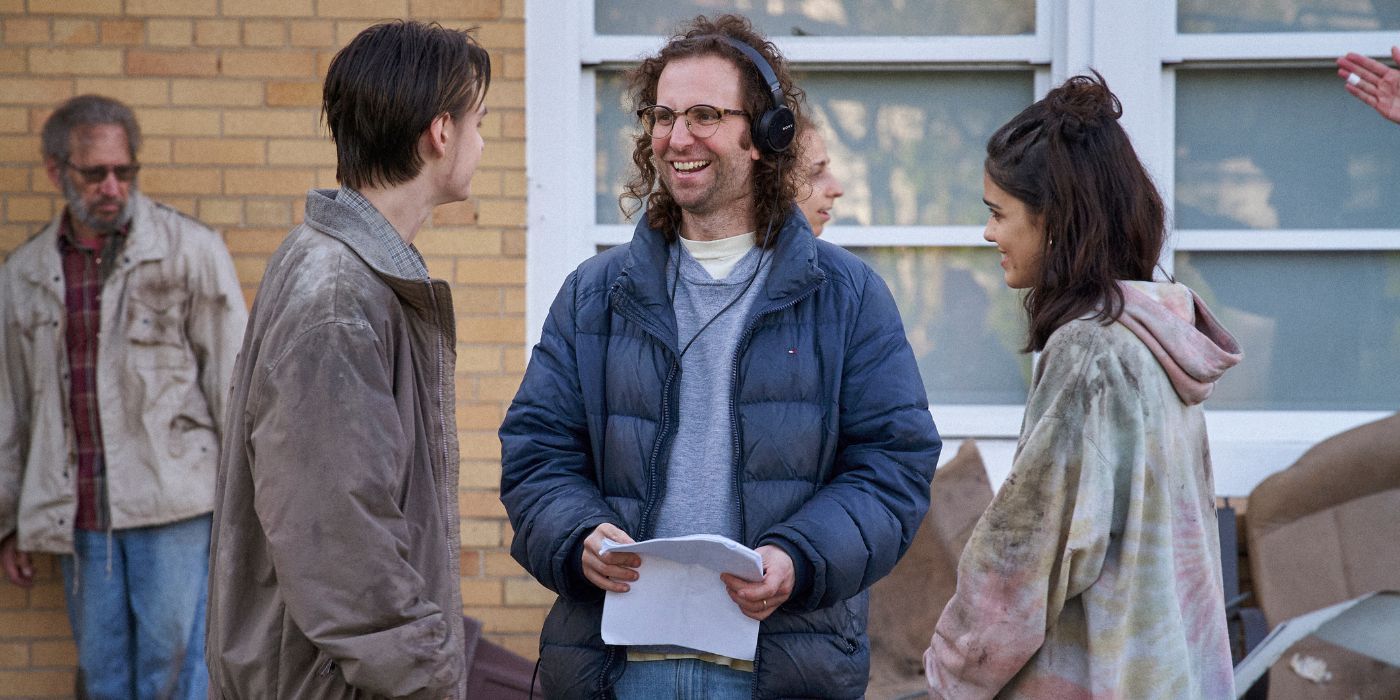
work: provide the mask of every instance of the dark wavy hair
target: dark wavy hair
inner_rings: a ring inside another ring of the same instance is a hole
[[[491,57],[466,30],[448,29],[436,23],[397,20],[374,25],[364,30],[333,57],[324,84],[322,110],[337,151],[337,179],[346,186],[358,189],[399,185],[416,178],[424,163],[418,151],[419,138],[437,117],[446,113],[457,121],[483,101],[491,81]]]
[[[751,46],[766,58],[779,81],[787,105],[801,121],[803,93],[793,82],[786,62],[773,44],[752,28],[749,19],[727,13],[713,18],[699,16],[682,27],[656,55],[647,58],[627,74],[634,110],[656,103],[658,81],[667,64],[676,59],[712,55],[724,57],[738,68],[742,77],[743,108],[750,116],[750,123],[772,106],[771,93],[758,70],[745,55],[716,36],[722,34]],[[752,186],[753,214],[759,245],[766,245],[767,222],[779,228],[798,197],[800,146],[795,142],[792,147],[781,153],[763,153],[755,163]],[[649,136],[639,128],[634,140],[633,171],[618,202],[622,212],[628,219],[645,206],[648,224],[665,235],[668,241],[674,239],[681,223],[681,208],[660,183]],[[746,148],[752,145],[750,131],[745,129],[740,145]]]
[[[1092,76],[1073,76],[997,130],[987,143],[986,174],[1000,188],[1025,204],[1030,213],[1041,218],[1045,232],[1043,260],[1039,279],[1023,300],[1029,321],[1027,351],[1042,351],[1051,334],[1064,323],[1093,313],[1101,323],[1111,323],[1122,312],[1123,298],[1116,280],[1151,280],[1165,241],[1165,214],[1162,199],[1118,120],[1122,113],[1121,103],[1095,70]]]

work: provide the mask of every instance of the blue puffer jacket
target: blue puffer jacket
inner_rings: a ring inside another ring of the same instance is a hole
[[[744,545],[779,545],[794,557],[801,589],[761,626],[756,663],[754,698],[816,697],[857,698],[866,690],[869,662],[866,590],[904,554],[928,506],[929,485],[941,446],[897,309],[884,282],[858,258],[814,237],[795,208],[778,236],[764,292],[754,304],[734,362],[731,415],[736,449],[736,481]],[[503,448],[502,498],[514,529],[512,554],[539,582],[560,595],[544,624],[541,637],[542,683],[551,697],[607,698],[626,665],[624,649],[603,644],[600,633],[603,593],[582,577],[582,540],[599,524],[611,521],[639,541],[651,537],[676,427],[678,393],[677,330],[665,285],[666,241],[642,221],[631,241],[584,262],[566,281],[554,302],[526,373],[500,431]]]

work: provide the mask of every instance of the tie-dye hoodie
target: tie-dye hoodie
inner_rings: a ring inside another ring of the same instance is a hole
[[[924,657],[930,697],[962,700],[989,697],[1055,699],[1234,698],[1232,668],[1225,621],[1212,474],[1201,403],[1218,378],[1241,358],[1238,345],[1191,290],[1175,283],[1124,282],[1125,308],[1118,322],[1106,326],[1089,318],[1069,322],[1052,333],[1037,366],[1013,469],[972,534],[960,561],[956,594],[945,607]]]

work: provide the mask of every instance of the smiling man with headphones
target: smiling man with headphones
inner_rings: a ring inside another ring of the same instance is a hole
[[[633,156],[635,171],[621,200],[628,215],[646,207],[631,242],[589,259],[569,276],[554,303],[518,393],[501,428],[504,502],[514,530],[512,555],[558,598],[541,633],[541,676],[550,697],[831,697],[860,698],[867,683],[866,590],[902,556],[928,506],[929,484],[941,445],[898,312],[884,282],[857,257],[815,238],[794,202],[802,186],[794,138],[802,92],[793,85],[781,54],[740,16],[695,19],[629,75],[639,123]],[[620,542],[697,534],[720,534],[757,550],[764,564],[762,580],[722,579],[735,606],[762,625],[752,662],[680,647],[604,645],[599,633],[605,591],[624,594],[638,577],[638,555],[599,552],[604,539]]]

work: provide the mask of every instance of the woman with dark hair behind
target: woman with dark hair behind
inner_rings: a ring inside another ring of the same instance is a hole
[[[1097,73],[1073,77],[1000,128],[988,141],[983,197],[991,213],[983,236],[999,248],[1007,286],[1028,290],[1024,303],[1029,323],[1028,350],[1040,352],[1012,472],[975,528],[960,560],[957,589],[936,626],[924,660],[931,698],[1223,698],[1234,697],[1214,511],[1214,486],[1201,404],[1223,372],[1240,360],[1239,346],[1192,291],[1177,283],[1152,281],[1165,236],[1163,204],[1120,124],[1121,105]]]

